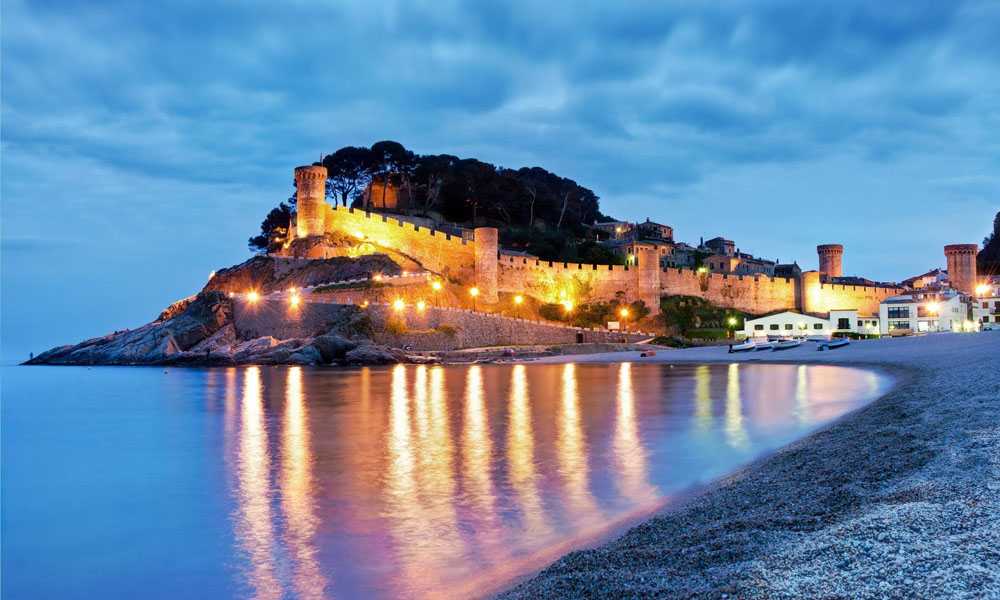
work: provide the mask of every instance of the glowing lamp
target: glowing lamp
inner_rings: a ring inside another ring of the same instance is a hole
[[[432,287],[435,291],[439,291],[442,287],[440,282],[439,281],[435,281],[431,283]]]
[[[290,298],[290,303],[293,307],[297,307],[299,304],[301,300],[300,296],[296,294],[293,294]]]
[[[470,296],[475,297],[479,295],[479,289],[476,287],[474,287],[469,290]]]
[[[376,274],[374,275],[373,276],[373,280],[378,282],[382,280],[382,275],[380,274]]]
[[[520,295],[516,295],[514,298],[514,303],[520,305],[523,301],[523,297]]]
[[[425,307],[426,306],[424,301],[420,300],[416,305],[416,308],[419,310],[423,310]]]
[[[703,266],[698,268],[697,272],[702,274],[707,273],[708,269],[707,268]]]
[[[398,312],[403,310],[405,306],[405,304],[402,299],[398,299],[394,301],[393,306],[394,310]]]
[[[975,289],[977,296],[984,296],[988,294],[990,290],[990,286],[983,284],[979,284],[981,285],[977,285]]]
[[[622,308],[620,311],[620,316],[624,318],[628,316],[629,312],[627,308]]]
[[[402,276],[404,277],[408,276],[409,272],[405,270],[403,271],[402,272]]]
[[[737,319],[732,317],[728,319],[728,321],[730,326],[735,326],[737,323]]]
[[[251,302],[255,302],[259,299],[259,295],[258,292],[254,291],[249,291],[251,292],[247,293],[247,297]]]
[[[940,308],[938,303],[930,303],[927,307],[929,312],[934,313],[938,313]]]
[[[369,304],[370,303],[366,300],[363,300],[360,306],[363,308],[367,308]]]

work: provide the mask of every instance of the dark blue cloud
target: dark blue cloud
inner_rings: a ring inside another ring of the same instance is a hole
[[[67,309],[80,325],[46,334],[45,344],[68,341],[140,320],[201,282],[205,271],[239,259],[262,214],[290,192],[291,168],[342,146],[393,138],[421,153],[449,152],[511,167],[540,164],[596,190],[607,212],[623,218],[654,218],[672,223],[681,238],[723,234],[767,256],[796,256],[807,264],[815,242],[844,241],[845,267],[874,278],[898,279],[942,262],[940,244],[981,239],[1000,198],[997,99],[1000,95],[1000,6],[990,1],[881,3],[856,1],[780,2],[485,2],[481,0],[291,3],[193,0],[76,2],[9,0],[3,3],[2,88],[3,307],[7,325],[33,313],[32,289],[40,277],[54,296],[88,288],[88,299],[137,287],[144,291],[134,310],[85,299]],[[4,327],[4,346],[23,344],[26,330]],[[158,268],[128,271],[142,261]]]

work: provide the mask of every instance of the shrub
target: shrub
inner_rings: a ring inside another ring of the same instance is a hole
[[[455,326],[448,323],[439,323],[435,329],[435,330],[439,332],[447,335],[453,337],[459,332],[459,328]]]
[[[403,319],[393,316],[386,319],[384,326],[384,332],[391,335],[400,336],[406,334],[409,330],[407,323]]]

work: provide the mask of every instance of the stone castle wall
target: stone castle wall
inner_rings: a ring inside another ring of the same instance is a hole
[[[499,255],[495,229],[485,228],[477,230],[476,241],[463,239],[384,215],[348,208],[326,205],[325,226],[327,231],[371,241],[409,256],[431,271],[473,282],[479,287],[483,302],[495,302],[497,292],[529,295],[544,302],[608,300],[623,292],[628,301],[643,300],[656,314],[659,295],[687,295],[700,297],[718,306],[733,308],[755,314],[786,310],[821,313],[831,310],[855,308],[862,314],[877,314],[879,302],[902,292],[899,288],[821,284],[818,272],[807,272],[797,279],[715,273],[698,273],[689,269],[661,269],[655,261],[639,255],[639,265],[600,265],[544,261],[520,256]],[[582,290],[590,293],[581,298]]]
[[[662,271],[660,276],[661,290],[664,295],[683,295],[700,297],[718,306],[732,308],[756,314],[795,309],[797,305],[797,281],[793,279],[745,276],[717,273],[698,273],[689,269],[670,268]]]
[[[474,270],[476,262],[474,242],[387,216],[349,208],[326,205],[325,226],[327,232],[344,234],[360,240],[366,238],[379,245],[391,248],[414,259],[427,269],[448,276],[461,276]]]

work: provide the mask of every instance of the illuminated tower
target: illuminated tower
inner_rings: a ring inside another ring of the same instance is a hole
[[[974,294],[976,285],[977,273],[976,259],[978,250],[978,244],[954,244],[943,247],[947,262],[948,279],[952,288],[966,294]]]
[[[327,177],[327,168],[320,166],[304,166],[295,168],[295,178],[297,190],[297,237],[302,238],[314,235],[323,235],[325,231],[324,221],[325,215],[325,184]]]
[[[838,278],[842,276],[842,262],[843,246],[840,244],[825,244],[817,246],[817,250],[819,259],[819,271],[826,274],[830,278]]]
[[[482,300],[488,303],[496,303],[498,299],[498,229],[489,227],[482,227],[474,229],[475,247],[475,282]]]

